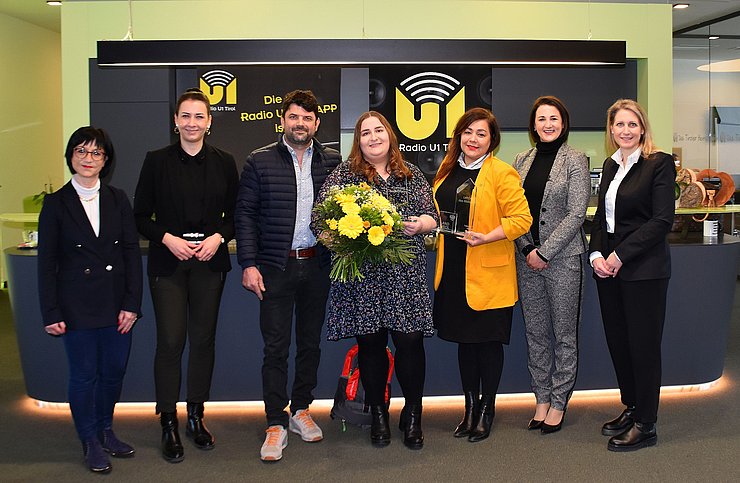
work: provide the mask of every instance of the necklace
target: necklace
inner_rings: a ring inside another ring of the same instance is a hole
[[[88,198],[85,198],[79,195],[78,195],[80,200],[84,202],[91,202],[95,200],[98,196],[99,195],[99,191],[97,191],[94,195]]]

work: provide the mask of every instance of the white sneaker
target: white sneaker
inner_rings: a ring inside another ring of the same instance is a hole
[[[266,437],[260,451],[260,457],[262,461],[279,461],[282,457],[282,451],[287,445],[287,432],[283,426],[279,425],[272,425],[266,431]]]
[[[322,431],[312,418],[308,409],[303,410],[299,410],[289,419],[289,427],[290,431],[300,435],[303,441],[310,442],[317,442],[323,440],[323,435]]]

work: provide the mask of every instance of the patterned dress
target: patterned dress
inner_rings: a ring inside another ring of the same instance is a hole
[[[411,265],[399,264],[363,264],[359,269],[365,277],[362,281],[332,282],[329,303],[327,322],[327,340],[336,340],[375,333],[384,328],[405,333],[422,331],[425,336],[433,336],[432,311],[426,272],[426,252],[422,234],[411,236],[413,251],[416,256]],[[407,165],[413,174],[411,179],[406,180],[397,178],[392,175],[386,180],[381,179],[375,188],[395,205],[404,219],[425,214],[433,217],[437,221],[438,217],[432,199],[432,192],[422,173],[414,165]],[[348,162],[342,162],[327,179],[318,196],[318,203],[322,203],[329,188],[335,185],[357,184],[368,181],[363,177],[350,172]]]

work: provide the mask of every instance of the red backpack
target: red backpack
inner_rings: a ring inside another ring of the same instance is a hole
[[[350,348],[346,354],[342,372],[339,378],[331,414],[332,419],[339,418],[343,425],[343,431],[346,430],[346,422],[365,428],[370,427],[371,423],[371,416],[369,407],[365,401],[365,394],[361,382],[357,359],[359,349],[357,343]],[[391,392],[391,380],[394,368],[394,358],[389,348],[386,348],[389,361],[389,367],[385,395],[385,405],[389,407]]]

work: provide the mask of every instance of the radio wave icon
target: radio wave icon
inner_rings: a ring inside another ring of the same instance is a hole
[[[412,99],[417,103],[421,103],[425,101],[433,101],[443,103],[452,96],[452,95],[462,83],[453,77],[443,73],[437,72],[423,72],[410,76],[401,82],[400,85],[406,93],[408,97]]]
[[[201,78],[205,80],[208,85],[212,87],[217,86],[227,86],[234,80],[235,76],[229,72],[222,70],[213,70],[203,74]]]

